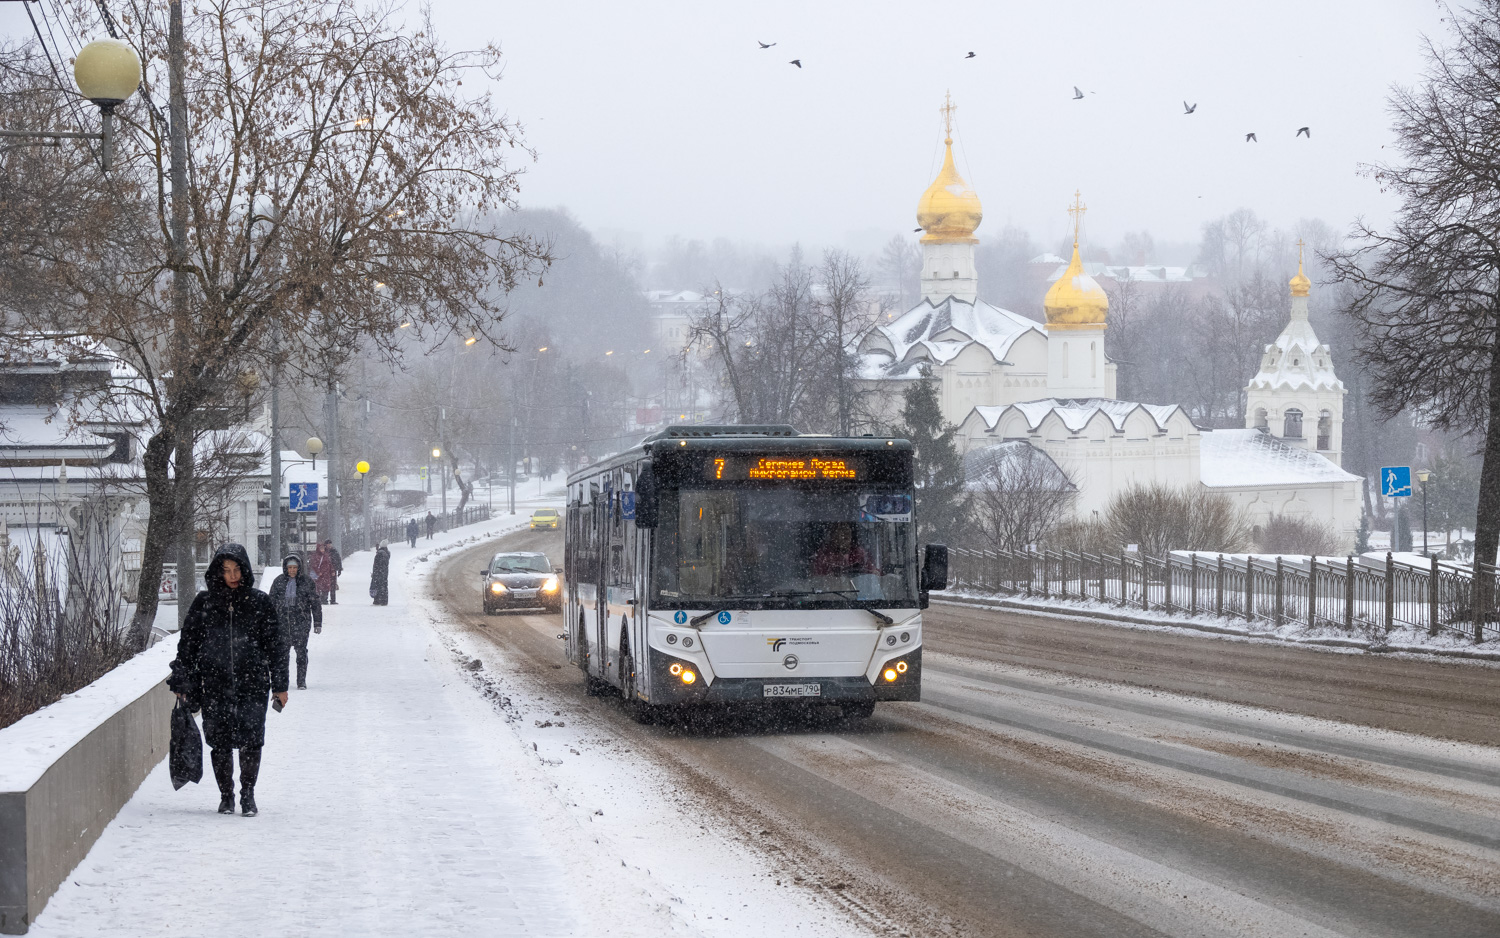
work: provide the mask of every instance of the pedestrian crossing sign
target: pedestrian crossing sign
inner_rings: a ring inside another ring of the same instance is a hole
[[[318,483],[289,483],[289,511],[294,512],[318,512]]]

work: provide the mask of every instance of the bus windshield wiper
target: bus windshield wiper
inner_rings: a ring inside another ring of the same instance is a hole
[[[884,614],[873,608],[865,607],[865,611],[870,613],[884,625],[890,625],[894,624],[894,619]]]

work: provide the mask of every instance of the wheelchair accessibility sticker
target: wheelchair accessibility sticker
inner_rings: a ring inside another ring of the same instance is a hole
[[[720,624],[730,624],[732,616],[730,612],[726,611],[722,611],[718,614],[717,619]]]

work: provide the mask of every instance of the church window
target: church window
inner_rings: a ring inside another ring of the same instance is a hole
[[[1097,378],[1097,366],[1096,343],[1090,342],[1090,378]]]
[[[1301,410],[1293,408],[1285,412],[1283,437],[1289,439],[1301,439],[1303,435],[1303,414]]]
[[[1317,443],[1316,448],[1320,451],[1325,451],[1331,449],[1332,416],[1330,410],[1322,410],[1319,416],[1317,428]]]
[[[1294,357],[1293,362],[1292,361],[1293,366],[1298,366],[1300,363],[1300,359]]]
[[[1255,428],[1261,430],[1268,430],[1268,415],[1265,408],[1258,408],[1255,412]]]
[[[1069,378],[1069,352],[1068,343],[1064,342],[1062,346],[1062,378]]]

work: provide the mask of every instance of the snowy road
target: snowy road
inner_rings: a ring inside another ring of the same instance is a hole
[[[883,704],[869,722],[836,730],[729,723],[694,729],[634,725],[615,701],[587,698],[579,672],[565,663],[556,616],[484,617],[478,613],[477,570],[492,544],[446,559],[437,577],[449,613],[440,624],[456,645],[486,657],[490,693],[505,692],[519,732],[537,746],[564,799],[634,796],[650,772],[708,832],[693,861],[654,872],[663,889],[702,897],[723,871],[701,868],[719,844],[745,850],[788,897],[843,916],[833,931],[925,935],[1202,935],[1495,936],[1500,930],[1500,750],[1019,667],[976,640],[974,622],[961,625],[936,608],[929,628],[923,704]],[[1285,676],[1217,662],[1196,677],[1223,697]],[[639,811],[610,827],[608,851],[656,851],[651,812]],[[1338,678],[1338,661],[1325,657],[1324,677],[1299,695],[1331,706],[1349,696]],[[510,537],[506,546],[561,552],[556,534]],[[1191,635],[1169,643],[1202,656],[1227,653]],[[966,635],[963,655],[946,653],[945,620]],[[752,919],[766,891],[745,894]],[[1104,669],[1105,650],[1079,656]]]

